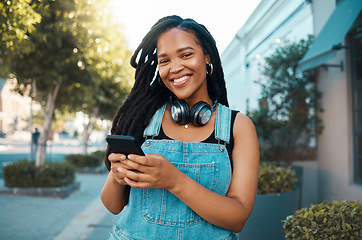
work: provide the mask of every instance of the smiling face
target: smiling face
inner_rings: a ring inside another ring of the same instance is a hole
[[[206,101],[210,100],[207,89],[206,72],[206,66],[209,62],[209,56],[204,54],[203,50],[194,34],[177,28],[173,28],[160,35],[157,46],[157,53],[159,74],[166,87],[175,94],[177,98],[186,100],[189,104],[193,104],[198,101],[202,100]]]

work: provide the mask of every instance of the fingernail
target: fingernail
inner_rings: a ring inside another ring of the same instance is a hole
[[[120,167],[117,168],[118,172],[122,172],[124,170]]]

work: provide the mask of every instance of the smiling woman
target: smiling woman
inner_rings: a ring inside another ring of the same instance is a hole
[[[204,54],[202,48],[196,40],[194,34],[177,28],[172,29],[167,31],[160,36],[157,45],[157,53],[158,65],[160,77],[167,88],[179,99],[184,99],[191,107],[200,100],[207,102],[211,104],[212,102],[208,95],[206,80],[206,65],[210,64],[209,56]]]
[[[102,202],[110,212],[117,214],[109,239],[236,239],[252,210],[256,193],[259,163],[259,152],[256,131],[250,119],[228,107],[224,76],[215,40],[204,26],[191,19],[183,19],[177,16],[169,16],[159,20],[151,29],[135,52],[130,63],[136,68],[135,83],[130,94],[118,111],[113,121],[111,133],[117,135],[131,135],[138,140],[145,155],[125,154],[121,152],[113,153],[107,148],[105,161],[109,174],[101,193]]]

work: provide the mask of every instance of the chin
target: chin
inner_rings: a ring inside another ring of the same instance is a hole
[[[181,94],[174,93],[174,95],[175,95],[177,99],[185,99],[183,100],[190,98],[190,95],[188,94],[183,94],[185,93]]]

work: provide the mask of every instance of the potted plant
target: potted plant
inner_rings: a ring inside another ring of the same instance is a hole
[[[253,210],[243,229],[239,235],[239,239],[251,239],[255,240],[274,239],[282,239],[284,235],[283,231],[283,220],[289,215],[299,208],[300,200],[300,191],[296,170],[289,166],[279,166],[273,163],[267,163],[263,162],[260,167],[257,194]]]
[[[291,240],[292,239],[362,239],[362,201],[334,201],[332,202],[325,202],[310,206],[310,208],[303,208],[297,211],[292,215],[286,218],[283,228],[285,235],[285,239]]]

